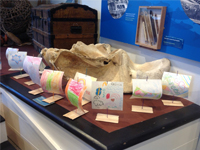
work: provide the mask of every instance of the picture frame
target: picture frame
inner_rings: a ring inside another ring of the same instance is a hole
[[[155,50],[157,50],[161,48],[162,40],[163,33],[165,20],[166,12],[167,7],[163,6],[139,6],[138,16],[137,27],[135,44],[139,45],[140,46]]]

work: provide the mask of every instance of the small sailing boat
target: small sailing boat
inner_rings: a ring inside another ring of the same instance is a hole
[[[159,79],[150,79],[146,78],[148,79],[132,79],[132,86],[133,91],[132,95],[130,99],[137,98],[141,98],[142,100],[142,106],[135,105],[132,105],[132,111],[134,112],[149,113],[153,113],[153,109],[154,108],[150,107],[143,106],[144,104],[144,99],[152,99],[156,100],[161,98],[162,94],[162,81]]]

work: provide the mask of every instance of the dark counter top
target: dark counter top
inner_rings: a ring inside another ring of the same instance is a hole
[[[165,114],[134,124],[120,129],[109,133],[99,127],[88,121],[82,117],[80,117],[73,121],[67,118],[64,118],[62,115],[69,111],[64,108],[56,103],[45,107],[41,106],[33,101],[32,99],[39,97],[28,94],[29,89],[21,84],[10,78],[21,73],[17,72],[15,73],[1,76],[1,81],[0,85],[5,89],[20,99],[27,104],[32,107],[58,124],[84,141],[93,147],[97,149],[107,149],[111,150],[124,149],[137,144],[144,141],[152,138],[156,136],[167,132],[180,126],[200,118],[200,106],[193,103],[189,105]],[[114,123],[113,126],[117,126]]]

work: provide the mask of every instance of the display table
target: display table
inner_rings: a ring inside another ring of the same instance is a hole
[[[114,124],[94,121],[94,116],[96,116],[97,112],[106,113],[106,110],[91,110],[91,103],[84,106],[89,112],[88,114],[73,120],[63,117],[64,114],[74,109],[65,98],[51,105],[44,107],[31,100],[40,96],[34,96],[28,93],[32,87],[28,87],[23,84],[24,81],[29,80],[28,77],[24,79],[16,80],[11,77],[20,74],[20,72],[16,72],[11,74],[1,75],[1,86],[2,100],[5,118],[7,122],[7,130],[8,134],[17,144],[26,146],[25,149],[88,149],[126,149],[124,148],[141,150],[150,149],[163,149],[170,150],[180,148],[181,150],[196,149],[199,134],[200,124],[199,120],[200,116],[200,106],[197,105],[189,101],[179,98],[174,98],[182,101],[184,103],[184,107],[174,107],[162,106],[161,100],[155,101],[145,101],[145,105],[151,105],[155,111],[154,114],[135,113],[130,111],[131,104],[140,104],[142,100],[129,100],[130,95],[124,95],[124,111],[109,111],[109,114],[118,114],[120,117],[120,124]],[[50,97],[46,92],[43,96]],[[165,96],[164,98],[169,98],[171,97]]]

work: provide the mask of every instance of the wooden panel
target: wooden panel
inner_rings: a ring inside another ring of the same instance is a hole
[[[5,122],[6,121],[0,123],[0,144],[8,140],[7,137],[6,129]]]
[[[81,41],[86,44],[88,45],[89,44],[95,43],[95,39],[93,38],[88,38],[82,39],[74,38],[72,39],[55,39],[54,42],[54,47],[57,48],[62,48],[71,49],[72,45],[76,43],[77,41]]]
[[[21,117],[14,113],[14,112],[4,105],[3,104],[6,116],[5,118],[6,120],[6,124],[10,126],[11,127],[13,131],[11,132],[17,132],[15,133],[24,138],[22,139],[25,140],[30,141],[31,145],[33,145],[38,149],[49,149],[49,147],[47,145],[38,134],[38,133],[29,125],[33,123],[32,122],[22,119]]]
[[[10,139],[11,139],[13,143],[17,145],[20,149],[25,150],[37,150],[37,148],[35,147],[30,143],[23,137],[13,129],[10,125],[6,123],[7,134],[9,138]]]
[[[86,22],[70,21],[63,22],[59,21],[61,22],[57,21],[53,21],[53,34],[67,34],[71,33],[71,27],[81,27],[82,32],[81,33],[81,34],[90,33],[95,33],[95,31],[96,27],[95,22],[88,22],[90,21]]]
[[[81,19],[79,18],[90,19],[96,19],[96,13],[95,15],[92,11],[88,10],[83,9],[85,8],[79,7],[78,8],[72,7],[67,7],[67,9],[60,9],[54,12],[56,13],[53,14],[53,18],[77,18]]]

